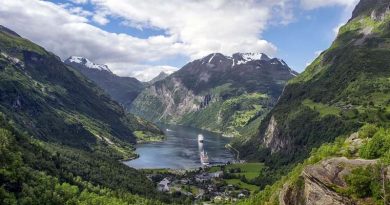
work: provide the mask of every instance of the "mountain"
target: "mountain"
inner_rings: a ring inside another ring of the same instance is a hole
[[[262,123],[257,134],[252,137],[247,143],[237,142],[241,156],[267,162],[275,166],[303,160],[308,155],[312,148],[318,147],[324,143],[333,141],[337,136],[350,134],[366,123],[371,123],[384,126],[388,124],[390,119],[390,85],[389,81],[390,73],[390,33],[389,0],[362,0],[353,12],[353,16],[346,25],[341,28],[336,39],[328,50],[324,51],[303,73],[288,82],[284,91],[278,102]]]
[[[144,84],[136,79],[131,77],[121,77],[116,75],[111,72],[108,66],[96,64],[85,58],[81,57],[72,56],[64,61],[64,63],[75,68],[89,79],[91,80],[104,90],[116,101],[122,104],[128,109],[130,108],[132,102],[144,88]]]
[[[239,150],[240,156],[252,160],[262,161],[271,171],[261,174],[258,180],[271,182],[267,187],[251,198],[240,203],[244,205],[255,204],[263,205],[268,204],[335,205],[352,204],[388,204],[390,196],[390,85],[389,81],[390,73],[390,0],[361,0],[353,12],[352,18],[340,29],[337,37],[329,49],[325,51],[301,74],[288,82],[284,91],[278,102],[261,124],[257,133],[245,142],[236,140],[233,146]]]
[[[148,84],[152,84],[151,85],[158,81],[164,80],[165,78],[169,76],[169,74],[162,71],[163,72],[158,73],[160,74],[158,75],[148,82]]]
[[[150,120],[189,125],[235,136],[252,131],[248,127],[255,127],[276,102],[281,93],[286,82],[290,79],[294,77],[297,73],[291,70],[284,61],[276,58],[271,58],[264,54],[244,53],[237,53],[232,56],[226,56],[219,53],[215,53],[189,63],[178,71],[146,88],[134,101],[132,105],[131,112]]]
[[[128,143],[134,143],[136,139],[133,132],[140,130],[146,130],[157,133],[162,134],[157,127],[128,113],[118,104],[105,95],[103,91],[94,84],[90,82],[78,72],[62,63],[58,57],[27,40],[7,31],[1,33],[0,39],[1,59],[0,73],[1,77],[0,86],[0,111],[14,121],[18,127],[22,128],[39,139],[55,142],[74,147],[80,147],[90,150],[106,147],[122,155],[126,149]],[[102,65],[101,69],[108,73],[107,68]],[[103,147],[99,144],[107,144]]]
[[[148,180],[144,174],[123,164],[119,160],[126,159],[136,156],[133,145],[136,141],[136,134],[159,136],[163,134],[155,125],[126,112],[120,105],[106,96],[104,92],[75,69],[64,64],[57,56],[28,40],[21,37],[10,29],[0,26],[0,171],[0,204],[158,204],[162,204],[161,200],[169,203],[176,199],[168,195],[163,195],[156,192],[153,183]],[[108,72],[107,67],[98,67]]]

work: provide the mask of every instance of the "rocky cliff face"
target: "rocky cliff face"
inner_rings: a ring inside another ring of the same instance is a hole
[[[239,53],[235,54],[231,57],[216,53],[189,63],[181,69],[163,80],[158,81],[144,90],[133,103],[131,111],[150,120],[184,124],[220,132],[228,127],[232,128],[230,132],[235,132],[238,126],[242,127],[246,124],[264,115],[274,104],[281,93],[286,81],[293,77],[297,74],[289,68],[283,60],[268,57],[264,54],[243,54]],[[250,106],[244,99],[251,98],[253,102]],[[242,122],[236,118],[245,118]],[[251,95],[258,93],[258,96]]]
[[[162,83],[157,86],[151,86],[147,88],[138,96],[136,101],[133,103],[133,107],[132,112],[136,114],[144,117],[151,120],[158,121],[168,121],[175,122],[173,121],[186,113],[195,111],[200,108],[198,102],[202,101],[203,96],[198,96],[194,94],[194,92],[186,88],[183,84],[180,79],[176,78],[172,78],[168,83]]]
[[[293,186],[285,184],[280,194],[279,201],[280,205],[296,205],[300,204],[305,205],[337,205],[356,204],[353,200],[340,194],[335,191],[335,187],[342,188],[347,188],[347,184],[345,180],[345,177],[350,174],[352,170],[361,167],[365,167],[376,164],[376,160],[350,159],[343,157],[339,158],[332,158],[319,163],[305,168],[301,176],[301,184]]]

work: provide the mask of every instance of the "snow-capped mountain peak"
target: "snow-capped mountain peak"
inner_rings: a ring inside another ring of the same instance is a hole
[[[270,60],[270,59],[266,54],[262,53],[240,53],[241,57],[246,61],[261,60]]]
[[[261,60],[268,61],[272,59],[265,54],[263,53],[236,53],[231,57],[233,57],[234,65],[237,65],[244,64],[251,61]]]
[[[92,62],[88,59],[83,57],[75,56],[71,56],[65,61],[72,63],[80,64],[85,66],[86,67],[91,69],[95,69],[103,71],[111,72],[107,65],[96,64]]]

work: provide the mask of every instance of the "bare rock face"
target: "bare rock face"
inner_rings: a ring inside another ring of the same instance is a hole
[[[272,116],[265,133],[263,140],[263,142],[267,148],[270,148],[272,153],[278,152],[279,151],[287,146],[288,142],[287,140],[283,140],[279,138],[280,134],[280,131],[278,127],[278,123],[275,118],[276,117]]]
[[[374,20],[383,20],[384,16],[389,12],[390,4],[390,0],[361,0],[359,4],[358,4],[353,12],[352,18],[355,18],[362,14],[367,13],[371,14],[371,18]]]
[[[280,194],[279,201],[281,205],[299,204],[314,205],[344,205],[355,204],[351,199],[342,196],[334,191],[333,187],[346,188],[347,185],[344,179],[344,177],[351,173],[352,170],[359,167],[363,167],[375,164],[377,160],[348,159],[344,157],[332,158],[311,166],[306,167],[302,173],[301,178],[303,184],[299,185],[292,185],[286,184]]]
[[[133,109],[133,112],[137,114],[142,114],[138,112],[148,109],[148,115],[144,116],[148,119],[160,121],[174,120],[187,113],[198,110],[199,104],[203,99],[205,97],[196,95],[192,91],[188,89],[182,84],[181,80],[176,78],[172,78],[168,84],[161,83],[161,85],[157,86],[151,86],[145,89],[145,91],[138,96],[138,101],[135,102],[134,105],[137,109]]]

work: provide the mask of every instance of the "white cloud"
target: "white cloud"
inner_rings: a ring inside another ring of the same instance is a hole
[[[124,34],[109,33],[89,24],[89,20],[85,17],[69,11],[69,8],[62,5],[58,5],[45,1],[15,0],[11,1],[0,1],[0,24],[1,24],[14,30],[23,36],[43,46],[49,50],[57,54],[63,59],[73,55],[83,56],[99,63],[109,64],[112,63],[121,63],[130,65],[141,62],[150,62],[181,53],[180,46],[174,47],[175,43],[174,39],[170,37],[156,36],[146,39],[140,39]],[[126,68],[131,69],[131,67]]]
[[[108,65],[110,69],[115,69],[117,74],[121,76],[131,76],[137,78],[138,80],[146,82],[151,80],[159,74],[159,73],[164,72],[170,74],[178,70],[180,68],[165,65],[161,66],[138,65],[131,65],[132,69],[126,69],[127,64],[115,63],[110,63]]]
[[[317,51],[314,53],[316,58],[317,57],[323,52],[323,51],[324,50],[321,50]]]
[[[292,16],[288,6],[288,0],[263,0],[259,1],[249,0],[244,1],[218,0],[211,1],[207,0],[173,0],[169,1],[161,0],[131,0],[127,1],[119,0],[91,0],[92,3],[112,13],[112,15],[119,16],[125,19],[127,24],[141,28],[147,28],[154,27],[166,30],[168,35],[174,38],[182,46],[185,51],[192,59],[204,56],[212,52],[221,52],[225,54],[231,54],[235,52],[265,52],[271,55],[275,54],[277,49],[273,44],[259,38],[260,34],[266,29],[267,25],[270,21],[277,21],[281,23],[287,22]]]
[[[87,0],[70,0],[70,2],[72,2],[76,4],[85,4],[89,1]]]
[[[319,56],[320,56],[323,51],[324,50],[319,50],[315,52],[314,53],[314,59],[311,61],[306,63],[306,67],[312,64],[313,61]]]
[[[107,25],[105,24],[109,23],[109,19],[107,18],[105,14],[100,13],[96,13],[95,16],[94,14],[92,19],[94,19],[92,20],[101,25]]]
[[[301,0],[301,4],[303,8],[308,9],[314,9],[322,7],[331,6],[338,6],[353,7],[360,1],[358,0]]]
[[[337,36],[340,29],[345,23],[346,22],[338,24],[335,28],[334,26],[333,30],[334,36]]]
[[[115,66],[111,68],[113,72],[122,75],[141,75],[140,68],[146,69],[145,73],[158,73],[165,66],[147,66],[160,60],[180,56],[188,57],[192,59],[204,56],[213,52],[221,52],[225,54],[231,54],[235,52],[264,52],[270,55],[276,55],[277,48],[271,43],[260,37],[270,23],[288,23],[292,18],[290,0],[247,0],[243,1],[225,0],[189,0],[185,1],[179,0],[166,1],[162,0],[70,0],[69,2],[80,4],[90,3],[94,5],[94,11],[88,11],[68,3],[59,5],[49,1],[33,0],[12,0],[7,1],[0,1],[0,24],[6,26],[58,55],[63,59],[71,55],[84,56],[98,63],[123,66]],[[105,26],[113,17],[121,19],[129,25],[141,28],[157,28],[166,31],[164,35],[157,35],[144,39],[125,34],[110,33],[92,25],[91,20]],[[144,74],[144,79],[148,78],[149,74]],[[150,72],[153,67],[157,72]]]

